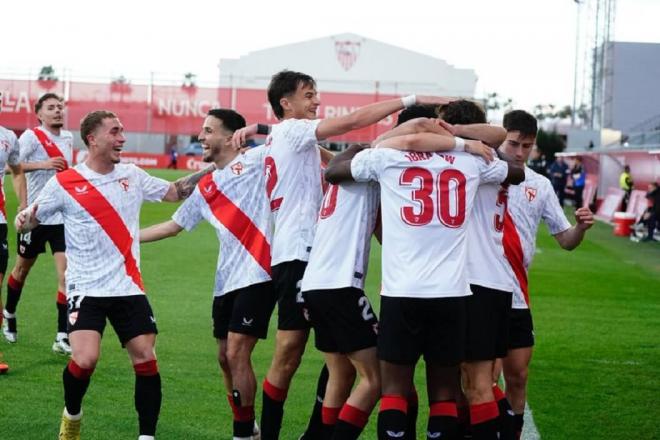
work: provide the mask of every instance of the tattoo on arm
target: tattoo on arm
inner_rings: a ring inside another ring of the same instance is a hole
[[[176,180],[174,183],[179,200],[182,200],[190,196],[194,190],[195,187],[201,178],[207,174],[212,173],[215,169],[215,165],[212,165],[204,169],[195,173],[188,175]]]

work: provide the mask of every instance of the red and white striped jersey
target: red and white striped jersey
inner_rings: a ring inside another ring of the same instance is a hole
[[[549,180],[525,166],[525,179],[521,184],[509,187],[508,215],[505,220],[504,233],[504,247],[507,258],[511,266],[514,285],[513,308],[520,309],[529,308],[529,298],[527,274],[535,252],[537,231],[541,219],[545,222],[551,234],[555,235],[570,228],[571,224],[566,217]]]
[[[421,153],[400,151],[385,148],[363,150],[353,158],[351,167],[352,175],[356,181],[376,180],[380,182],[381,194],[381,211],[383,234],[382,259],[382,296],[423,298],[454,297],[470,295],[466,271],[467,247],[466,239],[467,227],[478,185],[490,182],[499,183],[505,180],[508,170],[507,163],[498,160],[489,165],[481,159],[464,152],[440,153]]]
[[[374,182],[361,183],[349,182],[339,185],[331,185],[325,195],[319,214],[316,232],[308,264],[302,282],[301,291],[335,289],[353,287],[363,290],[368,267],[371,239],[376,223],[380,198],[378,184]]]
[[[273,229],[272,254],[272,265],[295,260],[308,261],[313,241],[315,226],[322,198],[322,186],[320,153],[317,147],[316,128],[321,120],[287,119],[273,126],[265,144],[266,150],[265,164],[266,186],[271,208]]]
[[[161,201],[169,189],[170,183],[162,179],[152,177],[143,170],[131,164],[117,164],[112,172],[105,174],[98,174],[82,163],[67,171],[63,171],[48,181],[35,201],[37,205],[36,217],[40,222],[57,214],[62,215],[65,231],[67,266],[65,274],[67,297],[82,295],[98,297],[110,297],[143,294],[139,269],[140,256],[139,235],[139,215],[143,201]],[[68,177],[75,172],[84,178],[63,183],[64,176]],[[123,243],[117,246],[117,234],[124,230]],[[85,198],[92,198],[90,203],[79,201]]]
[[[49,156],[32,129],[28,129],[19,137],[20,153],[20,162],[35,162],[48,160]],[[56,170],[45,170],[41,169],[25,173],[26,177],[27,191],[27,203],[32,204],[36,199],[47,182],[56,174]],[[42,126],[41,129],[49,139],[53,141],[64,157],[69,165],[72,165],[73,143],[73,137],[72,133],[66,130],[61,130],[60,135],[55,135]],[[62,218],[59,213],[55,213],[51,218],[44,218],[42,224],[49,225],[62,223]]]
[[[206,219],[215,229],[220,246],[215,279],[214,296],[221,296],[232,291],[270,280],[271,263],[270,252],[269,202],[265,190],[265,177],[263,171],[263,161],[265,154],[265,147],[259,146],[239,155],[222,169],[216,170],[202,179],[191,196],[181,205],[171,219],[190,232],[202,219]]]
[[[489,183],[479,186],[475,199],[471,218],[469,219],[467,240],[468,246],[467,262],[468,278],[469,283],[510,293],[514,288],[511,274],[511,268],[504,254],[503,241],[504,220],[507,209],[507,187],[503,185]]]
[[[6,203],[4,187],[5,167],[6,164],[14,166],[19,163],[19,146],[16,135],[12,131],[0,126],[0,224],[7,224],[7,218],[5,207]]]

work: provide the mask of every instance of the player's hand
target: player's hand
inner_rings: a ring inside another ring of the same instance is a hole
[[[246,145],[246,141],[251,138],[257,134],[257,124],[253,124],[246,127],[240,129],[234,132],[232,139],[232,144],[235,149],[239,150]]]
[[[16,230],[20,233],[24,232],[35,222],[36,218],[37,205],[34,204],[31,209],[25,209],[19,212],[16,217],[14,223]]]
[[[416,95],[416,105],[446,105],[458,99],[456,98],[446,97],[434,96],[420,95]]]
[[[444,119],[437,118],[436,120],[438,125],[439,125],[449,132],[452,136],[456,136],[457,135],[457,131],[455,126],[443,120]]]
[[[53,169],[57,171],[61,171],[67,168],[67,164],[66,160],[62,157],[52,157],[45,161],[46,167],[45,169]]]
[[[592,227],[594,223],[594,217],[592,213],[589,208],[585,207],[580,207],[582,208],[577,209],[575,213],[575,217],[577,222],[577,227],[585,231]]]
[[[488,164],[494,160],[495,152],[492,148],[485,144],[480,141],[474,140],[465,140],[465,151],[471,154],[476,155],[482,157]]]

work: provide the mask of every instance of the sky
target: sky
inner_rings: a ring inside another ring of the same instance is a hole
[[[215,85],[219,58],[235,58],[253,51],[341,33],[350,32],[442,59],[457,67],[474,69],[478,75],[477,98],[494,91],[504,98],[512,98],[516,107],[531,109],[537,104],[572,104],[576,33],[576,3],[572,0],[448,0],[391,2],[344,0],[320,1],[200,1],[142,1],[114,0],[110,2],[80,1],[7,0],[3,3],[0,24],[0,77],[29,73],[34,77],[42,65],[53,65],[62,78],[68,73],[77,78],[109,78],[123,75],[136,82],[147,80],[151,72],[178,80],[187,72],[197,73],[200,84]],[[660,42],[660,0],[617,0],[614,36],[615,41]]]

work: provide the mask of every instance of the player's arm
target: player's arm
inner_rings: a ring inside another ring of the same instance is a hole
[[[325,164],[329,163],[334,157],[336,155],[329,150],[323,147],[319,146],[318,147],[321,157],[321,161],[324,165]]]
[[[524,167],[525,166],[517,164],[513,157],[501,151],[501,149],[497,149],[496,152],[498,158],[506,162],[508,167],[508,170],[506,178],[501,184],[510,184],[517,185],[523,182],[525,178]]]
[[[15,228],[18,233],[25,233],[30,231],[39,225],[39,222],[36,216],[38,206],[37,204],[33,204],[27,208],[20,211],[17,215],[14,222]]]
[[[326,181],[332,184],[336,184],[347,181],[354,181],[351,171],[351,161],[356,154],[368,147],[362,144],[353,144],[344,151],[334,156],[332,160],[329,162],[324,175]]]
[[[170,220],[165,222],[147,227],[140,230],[140,242],[142,243],[156,241],[178,235],[184,228],[172,220]]]
[[[446,130],[439,122],[440,120],[436,118],[429,118],[421,117],[407,121],[396,127],[382,134],[371,143],[376,145],[388,138],[410,134],[426,132],[434,133],[440,135],[444,135],[451,136],[451,133]]]
[[[39,170],[52,170],[61,171],[67,168],[66,161],[63,157],[54,157],[48,159],[44,161],[26,162],[22,163],[24,173],[31,172]]]
[[[249,139],[257,135],[266,135],[270,134],[271,126],[267,124],[252,124],[235,131],[232,137],[232,143],[235,149],[239,149],[245,146],[248,138]]]
[[[506,131],[503,127],[487,124],[472,124],[464,125],[458,124],[452,125],[443,120],[439,119],[439,124],[454,136],[471,139],[479,140],[492,147],[495,148],[499,147],[504,141],[506,137]]]
[[[8,164],[8,166],[11,171],[12,175],[12,179],[14,190],[16,194],[19,204],[18,211],[23,210],[27,205],[27,191],[25,175],[23,171],[22,165],[19,163],[15,165]]]
[[[487,162],[491,162],[494,157],[494,150],[478,140],[465,140],[448,135],[442,135],[431,133],[417,133],[407,135],[394,137],[386,139],[377,145],[378,148],[389,148],[408,151],[427,152],[460,151],[464,151],[481,157]]]
[[[183,200],[190,196],[194,190],[197,184],[202,177],[214,171],[216,165],[212,165],[202,170],[197,172],[183,177],[171,183],[163,199],[164,201],[175,202]]]
[[[587,230],[593,226],[594,222],[593,213],[586,207],[581,207],[575,211],[576,224],[566,230],[554,235],[555,239],[562,248],[566,250],[573,250],[581,243]]]
[[[316,137],[320,140],[330,137],[344,134],[350,131],[360,129],[375,123],[389,115],[406,107],[417,104],[422,105],[443,105],[452,101],[448,98],[441,97],[421,96],[411,95],[406,97],[387,100],[378,102],[361,107],[349,114],[337,117],[323,119],[316,128]]]

